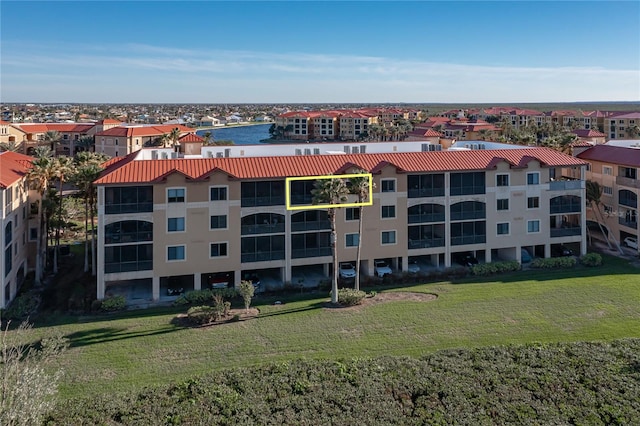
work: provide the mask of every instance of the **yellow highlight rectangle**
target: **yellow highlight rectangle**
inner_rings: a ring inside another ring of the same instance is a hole
[[[286,210],[307,210],[316,209],[339,208],[369,206],[373,204],[373,190],[372,173],[362,173],[360,174],[328,175],[318,176],[292,177],[286,178],[286,186],[285,190],[286,204]],[[331,204],[324,204],[312,205],[314,204],[295,206],[291,206],[290,189],[290,184],[295,181],[310,180],[339,179],[347,179],[356,177],[360,178],[365,177],[368,179],[369,187],[369,193],[366,201],[362,202]]]

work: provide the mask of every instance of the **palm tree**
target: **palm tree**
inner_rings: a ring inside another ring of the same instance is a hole
[[[334,178],[332,179],[324,179],[315,181],[314,188],[312,191],[312,204],[322,204],[337,205],[346,201],[349,190],[344,180],[340,178]],[[331,240],[333,263],[333,268],[332,291],[331,293],[332,303],[338,303],[338,268],[336,218],[335,219],[336,210],[335,206],[328,208],[328,216],[331,226]]]
[[[56,238],[54,254],[53,269],[55,275],[58,271],[58,260],[60,241],[60,230],[63,221],[62,217],[63,205],[63,186],[65,182],[73,173],[73,160],[67,156],[61,156],[56,158],[53,165],[55,176],[59,183],[59,188],[58,192],[59,194],[58,217],[56,231]]]
[[[95,146],[95,140],[93,136],[84,136],[80,138],[76,144],[76,147],[81,148],[82,151],[93,151],[93,147]]]
[[[37,242],[35,281],[37,284],[41,284],[44,273],[46,262],[47,228],[46,215],[45,208],[49,186],[51,181],[55,176],[55,169],[53,160],[48,156],[37,156],[32,162],[32,166],[27,175],[27,179],[32,188],[36,190],[40,196],[38,201],[39,223],[39,232]]]
[[[363,234],[363,217],[364,207],[362,203],[366,202],[368,198],[370,189],[368,176],[364,176],[360,177],[353,177],[349,179],[350,183],[349,189],[351,193],[357,195],[359,206],[359,220],[358,243],[357,249],[356,270],[355,284],[354,286],[356,290],[360,290],[360,272],[361,250]],[[354,173],[365,174],[368,172],[364,170],[358,170]]]
[[[7,142],[1,142],[0,145],[0,152],[5,151],[18,152],[20,149],[20,144],[15,141],[9,141]]]
[[[213,142],[213,136],[211,131],[207,131],[203,133],[204,145],[211,145]]]
[[[594,206],[594,216],[603,236],[604,236],[609,249],[612,249],[610,238],[613,240],[621,254],[624,254],[616,238],[607,228],[606,233],[602,224],[605,222],[600,208],[602,203],[601,202],[602,189],[596,181],[586,180],[586,199],[588,204]]]
[[[61,137],[58,131],[53,130],[51,131],[47,131],[44,135],[44,141],[50,146],[51,152],[52,150],[54,157],[56,154],[57,146],[61,138]]]
[[[176,127],[177,128],[172,129],[168,136],[171,141],[173,147],[177,147],[179,144],[180,134],[181,134],[180,130]]]
[[[168,134],[164,133],[166,134],[162,134],[158,139],[160,145],[164,148],[166,148],[168,143],[170,139]]]

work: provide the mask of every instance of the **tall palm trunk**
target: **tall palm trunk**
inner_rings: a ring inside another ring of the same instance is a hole
[[[94,188],[91,185],[90,194],[90,213],[91,231],[91,272],[92,276],[96,276],[96,245],[95,238],[96,236],[94,219],[95,209],[94,193],[93,192]]]
[[[337,304],[338,302],[338,266],[337,243],[337,235],[335,213],[335,209],[331,207],[328,211],[328,215],[330,220],[331,226],[331,243],[332,249],[333,271],[332,287],[331,298],[332,303]]]
[[[360,290],[360,271],[361,251],[363,232],[363,213],[364,209],[361,205],[359,208],[359,220],[358,243],[357,250],[356,269],[355,286],[355,290]],[[360,204],[362,201],[360,198],[359,200]]]
[[[89,201],[88,196],[85,199],[85,230],[84,263],[84,272],[88,272],[89,270],[89,226],[88,227],[89,219]]]
[[[39,201],[39,207],[40,217],[37,241],[36,257],[35,280],[36,285],[42,284],[43,259],[42,252],[44,228],[44,223],[43,202],[42,197]]]

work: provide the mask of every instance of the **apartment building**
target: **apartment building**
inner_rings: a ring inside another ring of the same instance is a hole
[[[31,157],[8,151],[0,153],[0,241],[2,245],[2,260],[0,264],[0,308],[5,308],[15,297],[27,273],[29,256],[35,256],[34,244],[37,238],[37,223],[30,224],[30,210],[26,175],[31,163]]]
[[[624,113],[611,114],[604,118],[603,122],[604,132],[609,139],[636,139],[640,137],[640,112],[630,112]]]
[[[433,268],[450,266],[458,253],[471,253],[482,262],[510,259],[520,260],[523,247],[535,256],[550,257],[552,245],[563,244],[582,254],[586,252],[584,161],[543,147],[499,150],[383,153],[254,157],[153,159],[142,150],[111,162],[96,183],[98,188],[98,263],[97,298],[123,293],[131,303],[148,303],[171,299],[169,288],[177,286],[184,291],[222,285],[237,286],[243,278],[259,275],[265,288],[276,288],[288,282],[310,284],[311,277],[330,278],[332,266],[330,232],[326,209],[286,210],[284,180],[288,177],[339,175],[362,169],[374,174],[373,204],[363,209],[364,234],[358,235],[358,208],[337,209],[338,258],[355,264],[358,240],[362,240],[362,259],[358,267],[363,274],[373,274],[375,260],[386,259],[395,271],[406,271],[411,259]],[[298,206],[311,205],[313,180],[291,184],[290,203]],[[564,167],[579,177],[572,180],[559,179]]]
[[[600,212],[596,211],[593,206],[587,213],[589,221],[601,222],[619,243],[623,243],[626,237],[638,239],[640,237],[638,225],[638,196],[640,192],[640,145],[631,143],[617,146],[606,144],[596,145],[587,149],[580,149],[577,153],[576,157],[589,163],[585,179],[597,182],[602,190]]]
[[[191,133],[195,133],[196,130],[179,124],[170,124],[166,125],[123,125],[111,127],[95,134],[95,152],[104,154],[113,157],[124,156],[141,149],[146,145],[158,143],[163,135],[169,134],[173,129],[178,128],[181,136]]]
[[[378,117],[372,114],[358,111],[349,111],[339,116],[339,135],[342,140],[359,140],[363,135],[367,135],[369,131],[369,126],[378,122]]]

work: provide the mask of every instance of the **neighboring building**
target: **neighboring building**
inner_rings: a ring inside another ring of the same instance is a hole
[[[576,157],[589,163],[586,179],[597,182],[602,189],[601,200],[601,209],[599,213],[590,208],[588,212],[588,218],[593,222],[603,221],[608,231],[620,244],[628,237],[635,237],[637,242],[639,237],[638,218],[638,197],[640,193],[640,144],[623,146],[612,146],[605,144],[595,146],[578,151]]]
[[[37,223],[30,224],[31,213],[29,204],[28,187],[26,183],[26,175],[31,165],[31,158],[27,156],[13,152],[0,152],[0,239],[2,250],[2,260],[0,264],[0,308],[5,308],[15,297],[28,271],[29,257],[35,255],[34,246],[38,230]]]
[[[24,132],[23,147],[23,153],[32,155],[36,147],[43,145],[46,132],[55,131],[59,133],[60,139],[55,146],[47,145],[59,155],[66,155],[73,156],[76,151],[76,145],[81,137],[90,135],[96,124],[90,123],[20,123],[12,125]]]
[[[570,132],[577,135],[580,142],[585,142],[592,145],[601,144],[606,143],[606,134],[594,129],[577,129]]]
[[[407,270],[410,259],[432,267],[448,267],[457,254],[470,252],[482,262],[511,259],[520,260],[523,247],[536,256],[548,258],[554,245],[565,244],[581,255],[586,252],[584,162],[544,147],[496,150],[275,156],[253,157],[152,159],[147,149],[111,161],[96,183],[98,190],[98,259],[97,298],[123,293],[133,305],[172,299],[169,288],[200,289],[223,283],[237,287],[244,278],[259,275],[265,288],[279,288],[288,282],[308,285],[330,276],[332,265],[329,223],[326,210],[287,211],[285,203],[285,177],[339,175],[361,169],[372,172],[374,183],[373,205],[364,208],[366,234],[358,236],[358,208],[338,208],[337,217],[339,260],[355,262],[358,239],[363,238],[360,272],[373,275],[375,260],[386,259],[397,272]],[[293,183],[290,193],[292,204],[311,204],[313,180]],[[563,167],[579,177],[573,180],[560,180]]]
[[[640,112],[632,112],[628,113],[611,114],[604,119],[604,133],[607,135],[608,139],[636,139],[640,137]]]
[[[95,134],[95,152],[105,154],[112,157],[124,156],[148,146],[160,143],[160,139],[163,135],[168,134],[175,128],[178,128],[183,136],[190,133],[195,133],[196,130],[185,126],[174,124],[169,125],[126,125],[114,127]]]

